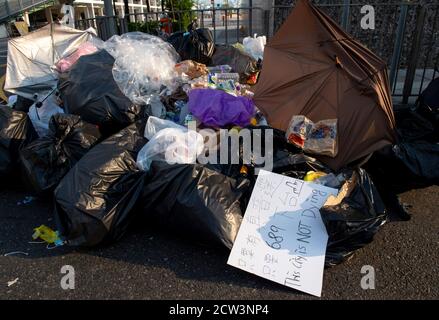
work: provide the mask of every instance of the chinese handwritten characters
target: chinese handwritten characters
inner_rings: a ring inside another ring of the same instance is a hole
[[[337,196],[338,190],[295,179],[285,176],[261,170],[257,180],[235,242],[228,260],[228,264],[257,275],[284,285],[320,297],[322,288],[325,254],[328,236],[319,212],[329,195]]]

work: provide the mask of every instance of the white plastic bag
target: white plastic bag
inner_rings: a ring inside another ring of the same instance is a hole
[[[176,89],[178,85],[178,75],[174,67],[180,57],[171,45],[158,37],[138,32],[131,32],[120,36],[116,35],[106,41],[103,47],[106,50],[116,59],[113,68],[113,77],[121,90],[134,104],[150,104],[151,98],[155,95],[166,93],[170,93]]]
[[[250,55],[256,60],[263,59],[264,47],[265,49],[266,41],[266,36],[259,36],[258,38],[256,33],[253,37],[245,37],[243,40],[243,45],[246,52]]]
[[[204,151],[204,141],[202,136],[194,130],[187,130],[184,126],[183,129],[179,128],[169,128],[163,129],[153,136],[151,140],[139,151],[137,158],[137,164],[138,168],[145,171],[149,170],[152,160],[165,161],[170,164],[186,164],[195,163],[198,156]]]
[[[48,134],[50,118],[54,115],[60,113],[64,113],[63,109],[59,107],[55,94],[51,94],[42,102],[42,106],[38,109],[35,102],[29,109],[28,115],[36,131],[40,137],[44,136]]]

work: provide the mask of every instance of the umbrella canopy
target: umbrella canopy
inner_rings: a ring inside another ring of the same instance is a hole
[[[55,24],[50,24],[24,36],[9,40],[8,45],[7,68],[5,86],[5,90],[24,97],[32,99],[35,93],[42,95],[46,94],[53,90],[56,86],[57,76],[52,67],[58,60],[71,54],[84,42],[92,40],[96,33],[94,29],[90,28],[85,31],[78,30]]]
[[[395,140],[395,122],[388,80],[386,65],[381,59],[346,33],[328,16],[306,0],[300,0],[286,21],[265,48],[263,68],[255,92],[254,100],[257,106],[265,115],[271,126],[286,131],[293,115],[304,115],[315,122],[327,119],[338,119],[338,154],[333,158],[322,156],[318,158],[334,170],[338,169],[379,149]]]

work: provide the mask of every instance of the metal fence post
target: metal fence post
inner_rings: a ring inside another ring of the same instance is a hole
[[[405,32],[406,23],[408,10],[408,5],[403,3],[400,7],[400,13],[396,32],[397,34],[391,61],[390,72],[389,76],[390,80],[390,85],[392,89],[396,81],[396,77],[397,69],[399,68],[399,64],[401,55],[403,41],[403,37]]]
[[[350,11],[350,7],[351,1],[349,0],[344,0],[342,16],[341,25],[346,32],[349,32],[349,23]]]
[[[271,10],[264,10],[264,34],[265,34],[268,39],[270,35],[270,22]]]
[[[424,31],[424,25],[426,13],[426,9],[422,6],[423,7],[418,7],[416,29],[409,61],[408,68],[405,80],[403,92],[403,99],[402,103],[407,105],[408,100],[411,95],[416,72],[418,59],[419,59],[421,43]]]

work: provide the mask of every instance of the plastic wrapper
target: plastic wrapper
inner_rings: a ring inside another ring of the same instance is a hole
[[[69,71],[71,68],[81,56],[90,54],[94,53],[99,50],[98,49],[93,43],[88,41],[83,43],[70,55],[66,57],[59,60],[55,65],[56,70],[61,73]]]
[[[306,117],[301,115],[293,116],[285,136],[289,142],[304,150],[304,152],[312,154],[323,155],[334,157],[336,156],[338,151],[337,136],[337,119],[332,119],[324,120],[314,123]]]
[[[214,56],[213,54],[211,66],[222,65],[228,65],[232,68],[232,72],[239,73],[241,82],[246,82],[251,75],[259,71],[258,67],[257,62],[254,58],[238,49],[230,45],[217,45],[215,51]]]
[[[215,50],[215,46],[213,37],[212,33],[209,29],[205,28],[201,28],[187,32],[176,32],[171,35],[167,40],[175,49],[180,56],[182,60],[191,60],[208,65],[210,64],[212,55],[213,55]]]
[[[179,75],[185,75],[190,79],[198,78],[204,75],[207,75],[209,71],[208,70],[206,66],[206,65],[190,60],[186,60],[176,64],[175,67],[176,70]]]
[[[17,167],[20,150],[38,137],[27,114],[23,112],[14,110],[7,106],[0,106],[0,177],[4,177],[14,172]],[[3,185],[6,181],[1,181]]]
[[[374,236],[387,219],[387,214],[383,203],[377,189],[365,170],[361,169],[357,169],[349,174],[349,178],[342,186],[337,197],[331,196],[320,210],[321,216],[329,235],[326,253],[325,266],[332,266],[340,263],[347,259],[358,249],[364,246],[372,241]]]
[[[112,74],[121,91],[135,104],[149,104],[152,96],[164,93],[172,93],[178,86],[178,75],[174,67],[179,58],[177,54],[171,45],[160,38],[155,36],[138,32],[131,32],[120,36],[116,35],[105,42],[104,47],[115,59]]]
[[[205,125],[210,127],[221,128],[227,125],[234,125],[244,127],[250,124],[250,120],[255,114],[255,107],[251,99],[240,96],[236,97],[220,90],[208,89],[194,89],[189,92],[189,112]]]
[[[20,158],[24,174],[24,178],[30,185],[36,193],[44,193],[53,190],[72,167],[100,138],[100,134],[97,126],[82,121],[78,115],[56,114],[51,118],[49,126],[49,133],[30,143],[20,151]]]
[[[133,104],[120,90],[113,78],[112,72],[114,61],[113,57],[103,49],[93,54],[80,57],[68,74],[61,76],[59,88],[66,113],[79,115],[84,121],[98,125],[103,135],[108,136],[124,128],[139,119],[145,117],[146,111],[145,107]]]
[[[67,241],[67,245],[76,246],[91,246],[107,242],[118,240],[125,232],[130,223],[136,214],[135,206],[143,188],[144,174],[137,169],[135,160],[138,152],[147,141],[143,136],[145,121],[140,121],[129,126],[94,147],[82,157],[61,181],[55,191],[55,215],[58,229],[63,239]]]
[[[52,94],[48,97],[42,102],[40,107],[37,106],[37,103],[33,104],[29,109],[28,115],[35,129],[40,137],[47,135],[49,131],[49,123],[52,116],[60,113],[64,113],[64,111],[58,104],[56,94]]]
[[[264,49],[266,44],[266,38],[265,36],[261,36],[257,37],[256,33],[253,37],[245,37],[243,40],[243,45],[246,52],[250,55],[256,60],[262,60],[263,58]]]
[[[162,227],[176,234],[210,246],[219,245],[231,249],[242,220],[242,211],[245,207],[242,202],[243,197],[250,189],[249,181],[244,178],[235,178],[229,177],[217,171],[201,165],[170,165],[163,162],[153,162],[145,183],[141,199],[142,216],[149,224],[153,221]]]
[[[204,140],[202,136],[195,131],[191,130],[167,120],[163,120],[152,117],[149,117],[145,130],[145,136],[149,141],[138,154],[137,159],[137,165],[141,170],[148,171],[153,160],[160,161],[165,161],[170,164],[186,164],[195,163],[198,156],[204,151]]]

